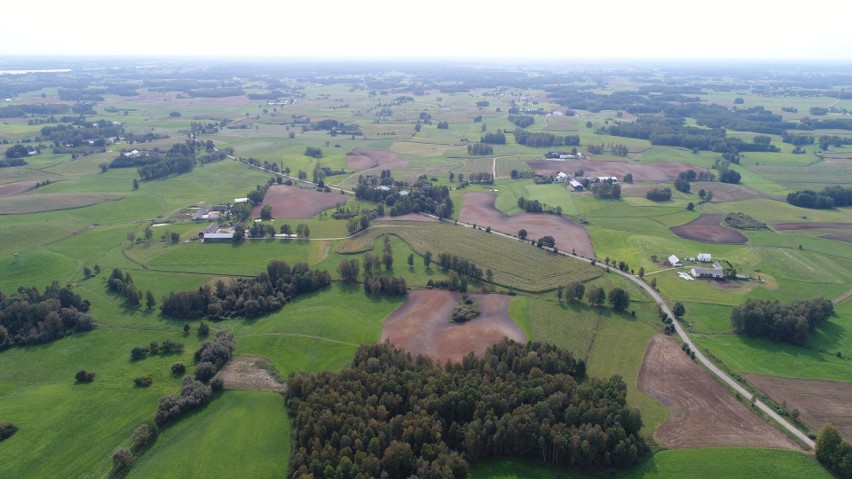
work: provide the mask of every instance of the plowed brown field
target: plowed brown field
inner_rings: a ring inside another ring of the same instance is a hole
[[[382,342],[388,339],[396,346],[408,350],[414,355],[420,354],[429,356],[441,362],[452,361],[457,362],[468,353],[483,354],[492,345],[507,337],[516,341],[526,343],[525,335],[511,319],[508,312],[509,297],[504,295],[482,294],[470,294],[480,302],[481,316],[465,323],[457,324],[449,321],[450,314],[461,297],[461,293],[438,290],[415,290],[410,292],[404,304],[385,321],[381,337]]]
[[[705,370],[688,357],[673,339],[663,336],[654,336],[648,345],[638,379],[638,387],[669,408],[669,418],[653,435],[660,444],[671,448],[736,446],[799,449],[787,436],[772,427],[744,404],[738,401]]]
[[[748,374],[743,374],[747,381],[769,396],[774,401],[778,404],[783,404],[786,400],[787,410],[799,409],[802,421],[816,431],[824,424],[829,422],[836,426],[847,441],[852,440],[852,409],[849,404],[852,396],[852,382],[831,381],[827,380],[773,377]]]
[[[494,230],[507,234],[514,235],[521,229],[525,229],[528,233],[528,239],[537,239],[548,235],[554,237],[558,250],[571,252],[573,248],[576,254],[588,258],[594,257],[594,250],[590,237],[583,227],[573,223],[565,217],[550,214],[523,213],[509,217],[495,208],[494,203],[496,197],[493,193],[485,192],[468,192],[465,198],[459,218],[462,222],[475,224],[484,227],[490,226]]]
[[[694,220],[686,224],[679,226],[670,228],[675,234],[683,238],[701,242],[732,244],[742,244],[747,242],[748,238],[734,229],[721,225],[723,214],[703,214]]]
[[[313,189],[301,188],[296,186],[278,185],[272,185],[265,194],[263,203],[256,206],[252,211],[252,217],[259,217],[261,209],[264,205],[270,205],[272,209],[272,215],[276,218],[311,218],[321,212],[334,207],[339,203],[344,203],[347,199],[339,194],[319,192]]]

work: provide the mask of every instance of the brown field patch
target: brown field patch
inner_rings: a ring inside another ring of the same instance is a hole
[[[410,292],[404,304],[385,320],[381,337],[382,341],[389,340],[397,347],[408,350],[414,355],[420,354],[429,356],[442,363],[449,361],[457,362],[470,352],[481,355],[491,346],[506,337],[522,343],[526,342],[525,335],[511,319],[508,312],[509,297],[504,295],[488,294],[470,294],[480,302],[481,316],[462,324],[451,323],[448,318],[461,297],[461,293],[441,290],[415,290]]]
[[[560,250],[569,252],[573,249],[577,254],[587,258],[594,257],[594,248],[587,232],[582,226],[572,223],[567,217],[549,214],[523,213],[512,216],[508,216],[495,208],[494,203],[497,196],[489,192],[470,192],[466,194],[459,218],[460,221],[484,227],[490,226],[493,230],[507,234],[514,235],[521,229],[525,229],[528,233],[528,239],[538,239],[547,235],[552,236],[556,242],[556,247]]]
[[[788,411],[795,409],[800,410],[800,420],[816,431],[824,424],[829,422],[835,425],[847,441],[852,440],[852,411],[849,398],[852,397],[852,382],[847,382],[813,379],[807,379],[772,377],[750,374],[743,374],[746,380],[766,394],[777,404],[782,404],[786,401]]]
[[[852,243],[852,234],[832,234],[830,235],[822,236],[822,238],[831,240],[840,241],[848,243]]]
[[[438,223],[439,221],[437,218],[416,213],[411,213],[406,215],[394,216],[382,216],[375,219],[374,221],[380,221],[378,222],[389,221],[406,221],[410,222],[431,223]]]
[[[385,169],[404,168],[408,166],[408,162],[399,157],[396,153],[389,151],[358,148],[346,155],[347,161],[347,167],[357,169],[367,169],[378,168]]]
[[[0,197],[16,195],[32,188],[40,181],[36,180],[31,180],[29,181],[20,181],[12,183],[0,184]]]
[[[615,176],[620,180],[628,173],[632,174],[635,182],[670,182],[677,178],[679,173],[690,169],[697,171],[709,171],[705,168],[676,162],[661,161],[650,164],[632,163],[625,161],[576,160],[561,161],[533,160],[526,162],[537,174],[548,175],[554,175],[561,171],[569,173],[582,169],[585,176]]]
[[[646,351],[637,381],[640,389],[653,397],[669,409],[669,418],[654,432],[654,438],[663,446],[672,448],[736,446],[799,449],[791,439],[768,424],[744,404],[738,401],[705,370],[687,356],[673,339],[663,336],[655,336],[651,340]]]
[[[277,381],[269,371],[272,366],[268,360],[260,356],[248,355],[242,355],[233,357],[219,374],[219,376],[223,381],[225,389],[232,389],[266,391],[282,392],[286,392],[286,384]]]
[[[272,185],[265,194],[263,203],[254,207],[251,213],[253,217],[259,217],[262,206],[268,205],[272,206],[272,215],[276,218],[311,218],[321,212],[334,207],[339,203],[345,203],[346,198],[337,193],[330,193],[320,192],[313,189],[282,185]]]
[[[723,183],[719,182],[691,182],[691,193],[696,194],[702,189],[713,192],[713,202],[738,201],[756,198],[764,198],[782,201],[784,198],[780,196],[774,196],[743,185]]]
[[[676,235],[683,238],[701,242],[729,244],[742,244],[748,241],[747,237],[741,233],[735,230],[722,225],[723,213],[715,214],[703,214],[694,220],[686,224],[679,226],[670,228]]]
[[[773,229],[780,231],[794,231],[810,229],[841,229],[852,228],[852,223],[834,222],[798,222],[796,223],[781,223],[773,225]]]

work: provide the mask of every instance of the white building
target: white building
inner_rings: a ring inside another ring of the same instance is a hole
[[[697,258],[699,262],[711,262],[712,260],[711,254],[707,253],[699,253]]]
[[[679,258],[678,259],[675,255],[671,255],[668,259],[668,262],[673,266],[678,267],[683,266],[683,265]]]

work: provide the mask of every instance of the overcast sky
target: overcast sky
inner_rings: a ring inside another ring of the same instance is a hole
[[[429,0],[420,2],[380,0],[287,0],[214,2],[193,0],[148,0],[141,2],[119,2],[100,0],[44,0],[34,3],[11,0],[2,7],[4,20],[0,32],[0,55],[89,55],[248,56],[358,58],[623,58],[852,60],[852,36],[846,30],[852,3],[839,0],[813,0],[791,4],[738,0],[691,2],[687,0],[587,0],[582,3],[570,0],[531,1]]]

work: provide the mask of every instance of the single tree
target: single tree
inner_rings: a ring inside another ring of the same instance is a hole
[[[672,308],[672,312],[677,318],[681,318],[685,313],[685,308],[683,304],[679,302],[675,302]]]
[[[616,287],[611,290],[608,295],[608,301],[615,311],[625,311],[630,305],[630,297],[628,292],[621,288]]]
[[[524,240],[527,238],[528,232],[524,229],[520,229],[517,234],[518,238],[522,239],[520,240]]]
[[[197,329],[197,335],[201,337],[205,337],[209,335],[210,328],[209,327],[203,320],[199,325]]]
[[[155,305],[155,299],[153,294],[151,290],[147,290],[145,294],[145,301],[146,307],[149,311],[152,310]]]
[[[586,294],[588,303],[593,306],[599,306],[603,305],[606,300],[606,294],[605,290],[601,287],[597,286],[593,286],[588,289]]]
[[[414,263],[414,254],[412,253],[408,255],[407,264],[408,264],[410,269],[413,269]]]
[[[432,260],[432,252],[427,250],[424,254],[423,261],[424,259],[424,265],[427,270],[430,269],[430,265]]]
[[[260,217],[263,221],[268,221],[272,219],[272,209],[271,205],[265,205],[261,208]]]

